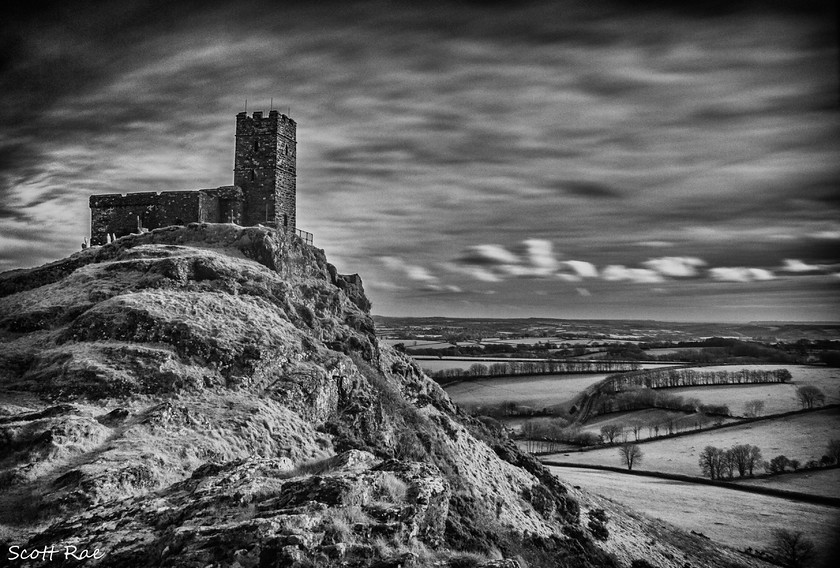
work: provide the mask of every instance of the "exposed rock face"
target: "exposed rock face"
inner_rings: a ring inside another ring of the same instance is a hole
[[[339,275],[320,251],[263,228],[195,224],[130,236],[43,267],[0,275],[0,542],[4,555],[9,545],[99,548],[106,556],[88,564],[104,566],[535,566],[629,566],[631,545],[594,543],[580,519],[579,502],[535,460],[480,423],[463,415],[411,359],[378,344],[360,277]],[[692,566],[735,566],[716,557]]]

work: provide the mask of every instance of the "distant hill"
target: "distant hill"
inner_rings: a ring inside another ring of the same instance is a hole
[[[492,337],[500,334],[520,336],[564,336],[603,337],[616,336],[624,338],[648,341],[687,341],[715,337],[724,337],[772,341],[821,340],[840,340],[840,322],[770,322],[724,323],[672,322],[649,320],[593,320],[542,318],[527,318],[505,319],[482,318],[407,317],[375,316],[376,327],[396,333],[435,333],[454,336],[459,334],[477,337]]]

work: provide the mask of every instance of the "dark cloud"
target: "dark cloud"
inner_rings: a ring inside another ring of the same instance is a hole
[[[614,188],[602,183],[584,181],[566,180],[560,180],[550,184],[549,188],[558,190],[560,192],[575,196],[597,199],[618,199],[622,197],[622,192]]]

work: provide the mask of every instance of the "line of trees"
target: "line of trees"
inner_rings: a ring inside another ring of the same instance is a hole
[[[601,427],[599,435],[590,431],[585,431],[579,426],[559,417],[537,418],[525,421],[522,426],[519,437],[524,440],[527,451],[553,451],[559,448],[561,444],[570,444],[580,446],[590,446],[602,444],[625,444],[631,442],[631,435],[636,442],[646,430],[649,438],[674,434],[690,429],[698,429],[718,420],[702,415],[688,417],[667,417],[656,420],[633,420],[626,424],[618,423],[608,424]]]
[[[615,393],[602,393],[593,395],[590,403],[585,406],[587,413],[578,417],[580,421],[587,420],[590,416],[652,408],[657,408],[692,413],[699,413],[724,417],[732,415],[727,404],[704,404],[697,398],[686,398],[666,392],[659,392],[646,387],[637,388]]]
[[[653,389],[700,386],[771,383],[784,383],[792,381],[792,376],[787,369],[742,369],[735,371],[724,370],[678,369],[661,368],[644,370],[608,376],[602,384],[603,391],[621,392],[633,388],[644,387]]]
[[[819,388],[812,385],[805,385],[797,388],[797,396],[803,408],[811,409],[816,405],[824,405],[826,398],[824,394]]]
[[[475,363],[466,369],[459,368],[447,369],[427,373],[435,380],[520,375],[591,373],[606,373],[634,371],[639,369],[640,364],[635,362],[620,362],[605,360],[578,361],[570,360],[537,360],[535,361],[511,361],[487,363]]]
[[[752,478],[755,470],[763,465],[761,451],[758,447],[747,444],[736,445],[729,449],[723,449],[712,446],[706,446],[699,456],[699,465],[703,474],[713,479],[732,479],[736,470],[741,478],[747,474]]]
[[[816,469],[834,464],[840,464],[840,439],[831,439],[826,447],[826,454],[822,456],[821,460],[811,460],[803,465],[799,460],[789,458],[784,455],[778,455],[767,461],[763,460],[760,449],[756,446],[752,446],[748,444],[736,445],[729,449],[723,449],[712,446],[706,446],[699,456],[698,462],[702,472],[711,479],[732,479],[736,470],[741,478],[747,475],[754,476],[754,472],[760,468],[770,475],[776,475],[790,470],[796,471],[802,468],[807,469]]]

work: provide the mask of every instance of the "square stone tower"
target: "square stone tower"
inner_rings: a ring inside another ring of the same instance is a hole
[[[241,225],[248,226],[260,224],[272,226],[289,234],[294,234],[296,226],[296,125],[295,121],[273,109],[266,118],[261,111],[254,112],[251,118],[244,111],[236,116],[236,131],[234,184],[243,190],[244,200]]]

